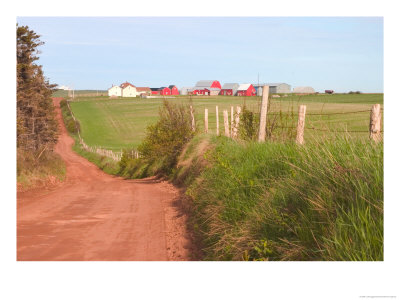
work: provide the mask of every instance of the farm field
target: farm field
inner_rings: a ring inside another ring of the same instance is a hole
[[[136,148],[144,137],[147,126],[156,122],[158,117],[158,110],[162,103],[162,98],[121,98],[111,100],[107,97],[92,97],[78,96],[71,104],[71,108],[80,123],[82,139],[90,146],[99,146],[116,151],[126,148]],[[315,135],[323,135],[329,132],[339,131],[343,134],[364,138],[368,138],[369,112],[372,105],[378,103],[383,104],[383,94],[334,94],[332,95],[308,95],[304,96],[296,95],[278,98],[272,98],[270,102],[269,115],[270,120],[280,120],[280,124],[290,128],[296,126],[298,106],[303,103],[307,106],[305,140]],[[175,98],[167,98],[171,102],[187,104],[192,101],[195,111],[195,116],[198,128],[202,131],[204,124],[204,109],[209,108],[209,132],[214,134],[216,129],[215,106],[218,105],[219,109],[220,131],[223,132],[223,110],[227,109],[230,115],[230,106],[237,106],[245,104],[248,109],[257,112],[259,108],[261,97],[201,96],[179,96]]]
[[[80,96],[105,96],[107,95],[107,91],[105,90],[75,90],[74,93],[75,97]],[[68,97],[69,91],[67,90],[55,90],[57,91],[53,92],[52,97]],[[72,93],[72,92],[73,91],[69,92]]]

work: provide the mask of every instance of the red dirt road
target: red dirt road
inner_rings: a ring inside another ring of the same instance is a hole
[[[61,134],[56,149],[65,161],[67,169],[67,180],[51,190],[19,193],[17,198],[17,260],[22,261],[60,261],[104,261],[126,261],[139,260],[143,261],[188,260],[190,244],[185,229],[185,218],[174,205],[179,195],[178,191],[167,183],[150,178],[142,180],[126,180],[106,174],[91,163],[71,150],[73,140],[67,133],[61,118],[59,100],[55,100],[58,117],[60,122]]]

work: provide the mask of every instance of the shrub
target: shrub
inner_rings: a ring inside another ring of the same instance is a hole
[[[259,114],[257,114],[247,109],[245,105],[242,108],[242,113],[240,114],[240,118],[239,135],[241,139],[249,141],[256,140],[257,138],[259,123]]]
[[[286,113],[282,111],[282,110],[268,114],[266,122],[266,138],[270,140],[278,141],[284,141],[293,140],[296,134],[295,125],[296,121],[293,104]],[[260,113],[251,111],[247,109],[246,105],[243,105],[242,109],[242,113],[240,115],[240,119],[239,134],[241,139],[248,141],[257,141],[260,119]],[[268,103],[268,111],[270,111],[271,100]]]
[[[184,146],[194,135],[194,133],[191,128],[191,120],[189,106],[174,104],[164,100],[163,105],[160,109],[159,114],[159,119],[156,124],[148,126],[146,135],[143,141],[139,146],[138,149],[144,160],[151,164],[155,162],[156,160],[162,162],[159,171],[165,175],[169,175],[176,165],[178,157]]]

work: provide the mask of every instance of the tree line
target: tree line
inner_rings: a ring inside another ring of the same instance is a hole
[[[27,26],[19,26],[17,23],[16,34],[17,77],[17,149],[33,152],[48,150],[52,151],[58,138],[58,124],[55,115],[55,111],[51,97],[53,88],[57,85],[53,85],[45,78],[41,65],[36,64],[39,52],[38,47],[45,43],[40,40],[40,36]]]

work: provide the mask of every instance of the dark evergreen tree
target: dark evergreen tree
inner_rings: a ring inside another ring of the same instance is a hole
[[[38,59],[39,52],[37,48],[45,43],[39,40],[40,36],[26,26],[19,26],[17,25],[17,147],[22,150],[36,151],[44,149],[52,150],[57,140],[58,134],[58,126],[51,97],[52,89],[56,85],[51,85],[47,79],[43,76],[42,66],[35,64]]]

